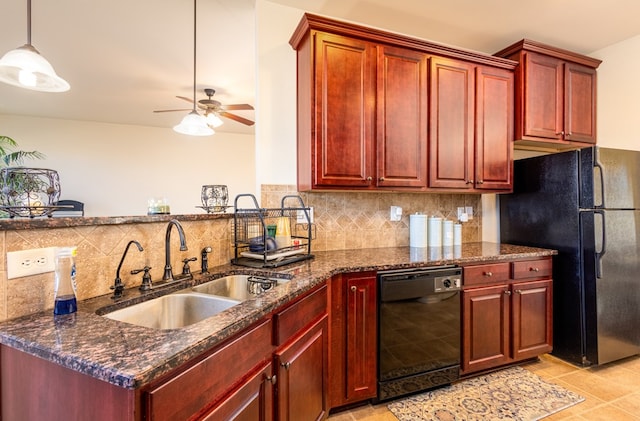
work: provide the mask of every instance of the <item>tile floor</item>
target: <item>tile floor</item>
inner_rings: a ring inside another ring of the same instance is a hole
[[[640,357],[633,357],[599,367],[581,368],[565,362],[550,355],[544,355],[537,361],[526,363],[522,366],[548,381],[560,385],[585,397],[585,401],[544,419],[554,421],[560,420],[567,421],[629,421],[633,420],[640,421]],[[377,405],[367,405],[347,411],[329,415],[329,421],[398,421],[388,409],[384,403]]]

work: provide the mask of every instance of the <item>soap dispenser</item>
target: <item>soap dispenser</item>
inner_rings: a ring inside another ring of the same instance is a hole
[[[55,290],[54,315],[63,315],[77,312],[76,287],[76,267],[75,260],[77,253],[77,247],[61,247],[56,250],[55,263]]]

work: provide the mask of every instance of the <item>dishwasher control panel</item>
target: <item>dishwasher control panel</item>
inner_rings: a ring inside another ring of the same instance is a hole
[[[456,274],[457,275],[445,276],[439,276],[434,278],[434,292],[456,291],[461,289],[462,281],[460,275]]]

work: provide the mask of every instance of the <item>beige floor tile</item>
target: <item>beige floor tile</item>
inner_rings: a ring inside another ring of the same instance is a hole
[[[640,392],[634,393],[621,398],[612,402],[612,405],[625,411],[632,414],[640,414]]]
[[[636,391],[629,386],[610,379],[603,378],[585,370],[579,370],[557,378],[575,387],[579,390],[587,391],[596,397],[605,401],[610,401]]]
[[[611,404],[604,404],[606,405],[599,406],[589,411],[580,414],[580,417],[590,421],[636,421],[640,420],[640,416],[636,416],[626,412],[617,408]]]

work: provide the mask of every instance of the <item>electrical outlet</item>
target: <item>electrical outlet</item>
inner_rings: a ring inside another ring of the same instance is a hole
[[[13,252],[7,252],[7,278],[10,279],[55,271],[55,253],[56,247],[49,247],[43,248],[17,251]]]
[[[313,223],[314,221],[314,211],[313,207],[308,207],[307,211],[309,215],[309,221],[307,221],[307,218],[305,214],[304,210],[298,210],[297,213],[297,223],[301,223],[304,224],[310,222],[308,223]]]

